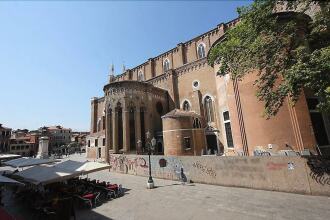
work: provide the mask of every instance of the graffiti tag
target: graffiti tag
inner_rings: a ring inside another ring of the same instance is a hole
[[[201,172],[206,174],[214,178],[216,177],[216,171],[212,168],[210,168],[204,165],[197,161],[198,162],[195,162],[193,163],[193,167],[200,170]]]

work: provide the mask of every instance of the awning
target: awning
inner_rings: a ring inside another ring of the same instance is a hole
[[[8,161],[3,163],[3,164],[16,168],[31,166],[37,165],[44,164],[54,163],[58,161],[59,160],[51,159],[44,159],[32,158],[22,157],[24,158],[20,158]]]
[[[61,170],[60,170],[52,166],[51,167],[47,166],[41,166],[43,165],[39,166],[36,166],[32,167],[20,172],[19,172],[14,175],[21,177],[24,181],[29,182],[36,185],[41,184],[47,184],[55,182],[59,182],[73,177],[75,176],[75,173],[65,172],[67,171]]]
[[[13,179],[0,175],[0,185],[24,185],[24,183],[19,182]]]
[[[26,181],[32,183],[36,185],[41,184],[45,185],[50,183],[59,182],[81,175],[106,169],[110,168],[110,165],[94,162],[81,162],[68,160],[62,163],[57,164],[53,166],[37,166],[29,168],[23,171],[14,174],[22,178]]]
[[[21,155],[11,154],[0,154],[0,160],[5,160],[10,159],[17,158],[21,157]]]
[[[110,165],[97,162],[88,162],[90,161],[82,162],[70,160],[64,162],[54,165],[54,167],[55,167],[66,170],[72,172],[81,172],[82,174],[86,174],[110,168]]]

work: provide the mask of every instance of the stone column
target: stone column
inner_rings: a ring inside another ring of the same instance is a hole
[[[142,149],[139,149],[137,143],[139,139],[141,142],[141,130],[140,113],[140,107],[137,107],[135,113],[135,137],[136,137],[135,141],[137,153],[141,153]]]
[[[113,151],[114,153],[118,153],[118,140],[117,142],[118,138],[118,112],[116,111],[115,110],[112,114],[112,125],[113,123],[112,129],[113,127],[112,132],[113,144],[112,148],[113,146]]]
[[[130,151],[130,136],[129,119],[129,109],[125,108],[123,108],[123,152],[126,153]]]

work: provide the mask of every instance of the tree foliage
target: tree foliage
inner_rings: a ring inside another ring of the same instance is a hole
[[[275,115],[283,104],[284,100],[289,97],[293,104],[297,101],[303,89],[308,89],[321,99],[318,107],[323,111],[330,111],[330,3],[326,1],[324,2],[316,2],[309,0],[304,0],[287,2],[268,0],[255,0],[251,5],[244,7],[238,8],[240,22],[233,28],[229,29],[226,33],[224,40],[211,49],[208,59],[209,64],[220,63],[219,74],[223,74],[230,73],[232,78],[240,80],[247,74],[256,71],[258,76],[255,82],[257,90],[257,96],[259,100],[264,102],[265,116],[268,118]],[[279,6],[284,6],[286,9],[286,13],[278,13]],[[320,10],[314,10],[316,6]],[[306,14],[312,14],[308,17]]]

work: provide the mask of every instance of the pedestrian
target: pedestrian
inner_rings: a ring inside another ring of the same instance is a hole
[[[182,166],[180,172],[180,178],[183,186],[184,185],[185,185],[187,181],[187,178],[185,174],[184,175],[184,170]]]

